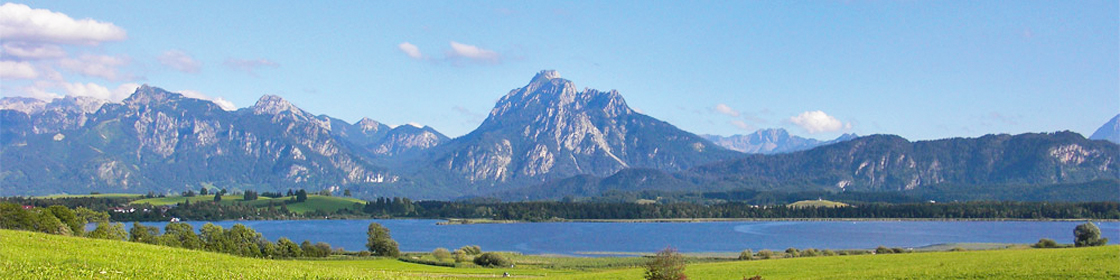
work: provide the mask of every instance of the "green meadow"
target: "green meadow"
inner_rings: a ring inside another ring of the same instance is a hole
[[[507,272],[517,278],[550,279],[642,279],[641,258],[586,258],[512,255],[516,268],[445,267],[406,263],[395,259],[350,257],[338,256],[328,259],[294,260],[272,260],[236,257],[230,255],[126,242],[61,236],[22,231],[0,230],[0,278],[9,279],[472,279],[498,277]],[[685,270],[690,279],[742,279],[746,276],[762,275],[764,279],[1120,279],[1120,246],[1054,249],[1010,249],[975,251],[792,258],[786,259],[692,263]]]
[[[348,208],[355,209],[361,209],[356,204],[364,204],[365,202],[359,199],[347,197],[342,197],[315,195],[308,195],[306,201],[300,202],[288,202],[291,197],[271,198],[262,196],[255,200],[250,201],[246,201],[242,195],[224,195],[220,203],[226,205],[240,204],[249,206],[260,207],[267,207],[271,201],[275,207],[279,207],[284,204],[289,210],[300,214],[317,210],[322,210],[328,213],[332,213],[340,209]],[[172,205],[185,202],[189,200],[192,202],[206,202],[213,201],[213,195],[202,195],[193,197],[175,196],[143,199],[132,201],[131,204],[137,205],[141,204],[162,205]]]

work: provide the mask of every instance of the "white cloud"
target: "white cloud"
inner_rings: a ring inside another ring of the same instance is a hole
[[[132,78],[118,73],[117,68],[118,67],[128,64],[130,59],[126,57],[121,57],[102,55],[95,55],[85,54],[76,59],[72,58],[63,59],[59,61],[59,66],[69,71],[78,73],[86,76],[103,78],[112,81],[122,80]]]
[[[179,93],[186,97],[210,101],[214,103],[224,110],[229,111],[233,111],[238,108],[231,102],[223,98],[219,97],[211,97],[196,91],[190,90],[183,90],[178,92]]]
[[[452,49],[448,53],[448,58],[464,58],[477,61],[495,63],[499,61],[500,57],[498,53],[493,51],[477,47],[478,46],[469,45],[451,41],[450,44]]]
[[[822,111],[819,110],[815,111],[807,111],[795,116],[789,118],[788,121],[803,128],[809,133],[834,132],[851,128],[851,123],[844,123],[832,116],[828,115]]]
[[[729,106],[721,103],[722,104],[717,104],[713,109],[717,112],[721,114],[727,115],[733,117],[739,117],[741,113],[733,109]]]
[[[42,59],[53,59],[65,57],[66,53],[62,48],[56,45],[44,44],[18,43],[20,42],[12,43],[9,42],[2,45],[3,56],[4,55],[26,60],[27,59],[35,60]]]
[[[39,74],[31,64],[27,62],[7,61],[0,61],[0,79],[34,79],[39,77]]]
[[[256,75],[255,70],[262,67],[275,68],[279,67],[279,64],[267,59],[257,59],[249,60],[229,58],[223,64],[231,69],[243,71],[255,76]]]
[[[92,19],[86,19],[76,20],[65,14],[43,9],[33,9],[26,5],[11,3],[6,3],[0,7],[0,36],[6,41],[35,42],[68,44],[97,45],[102,42],[123,40],[127,38],[125,30],[110,23],[96,21]]]
[[[738,128],[749,131],[754,129],[755,128],[751,125],[743,121],[739,120],[734,120],[730,121],[730,123]]]
[[[201,67],[201,63],[188,54],[180,50],[168,50],[158,57],[158,61],[162,64],[182,72],[191,73],[197,73]]]
[[[418,47],[408,42],[404,42],[398,45],[398,47],[400,50],[410,57],[416,59],[423,59],[424,57],[420,51]]]
[[[123,100],[124,97],[114,98],[113,93],[106,87],[93,83],[64,83],[63,86],[69,96],[85,96],[111,100],[115,102],[118,101]]]

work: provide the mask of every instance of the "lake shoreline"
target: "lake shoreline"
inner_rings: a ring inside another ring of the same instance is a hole
[[[463,219],[453,218],[435,220],[445,220],[436,224],[441,225],[501,224],[526,223],[689,223],[712,222],[819,222],[823,221],[848,222],[927,222],[931,221],[980,222],[1004,221],[1011,222],[1081,222],[1085,221],[1100,222],[1120,222],[1120,219],[1003,219],[981,218],[957,219],[935,218],[683,218],[661,219],[553,219],[540,221],[518,220]]]

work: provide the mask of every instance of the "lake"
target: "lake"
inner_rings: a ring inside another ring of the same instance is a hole
[[[390,228],[392,237],[400,244],[400,250],[408,252],[429,252],[438,247],[454,250],[465,245],[479,245],[484,251],[515,251],[527,254],[585,255],[597,252],[654,252],[670,245],[683,252],[738,252],[744,249],[767,249],[779,251],[789,247],[828,249],[867,249],[879,246],[911,248],[948,243],[1035,243],[1041,238],[1050,238],[1062,243],[1073,243],[1073,229],[1082,222],[1012,221],[753,221],[674,223],[538,223],[437,225],[441,220],[404,219],[400,220],[289,220],[267,221],[223,221],[214,223],[225,228],[240,223],[254,229],[271,241],[286,237],[298,243],[303,241],[324,242],[353,251],[365,249],[367,226],[373,221]],[[1097,223],[1112,245],[1120,240],[1120,222]],[[141,223],[163,229],[168,222]],[[187,222],[198,230],[205,222]]]

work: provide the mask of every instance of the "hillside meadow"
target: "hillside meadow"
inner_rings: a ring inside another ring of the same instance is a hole
[[[583,261],[563,260],[547,268],[538,264],[552,262],[548,256],[527,256],[515,259],[519,267],[501,269],[472,267],[458,268],[422,265],[381,258],[341,258],[310,260],[272,260],[244,258],[221,254],[127,242],[60,236],[0,229],[0,278],[11,279],[339,279],[470,279],[498,277],[507,272],[516,277],[543,279],[641,279],[643,270],[636,267],[617,269],[590,268],[564,265],[568,263],[613,262],[611,258],[588,259]],[[788,259],[702,263],[689,265],[686,272],[691,279],[741,279],[745,276],[761,275],[766,279],[1120,279],[1120,246],[1056,249],[1011,249],[1003,250],[796,258]]]

